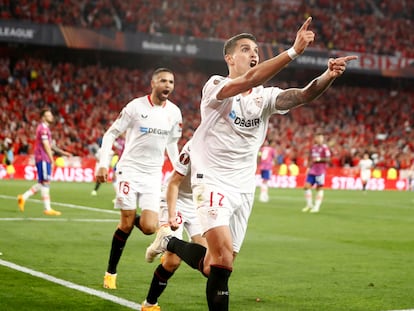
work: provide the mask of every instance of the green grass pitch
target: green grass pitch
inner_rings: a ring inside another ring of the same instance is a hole
[[[325,190],[325,198],[319,214],[301,213],[304,204],[303,189],[270,189],[270,203],[255,203],[243,247],[235,262],[233,274],[230,279],[230,310],[309,311],[349,311],[353,310],[376,311],[414,309],[414,192],[399,192],[395,191],[373,192]],[[11,181],[1,180],[0,188],[0,262],[0,310],[132,310],[129,306],[122,305],[115,299],[104,299],[95,292],[138,304],[145,298],[154,269],[158,263],[149,264],[144,261],[145,249],[155,236],[145,236],[135,229],[132,233],[118,267],[118,290],[102,289],[103,276],[106,268],[111,240],[120,215],[112,208],[113,190],[110,184],[103,185],[95,198],[90,195],[94,184],[53,182],[51,189],[52,207],[63,212],[59,218],[42,215],[43,207],[38,193],[26,202],[26,212],[22,213],[17,209],[16,195],[26,190],[33,183],[25,181]],[[205,297],[205,279],[197,272],[183,264],[173,277],[159,302],[163,311],[207,311]],[[56,283],[9,267],[8,263],[86,288],[90,293]]]

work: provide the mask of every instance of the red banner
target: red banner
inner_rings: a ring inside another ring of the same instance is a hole
[[[357,176],[351,176],[339,175],[328,173],[325,177],[325,188],[339,190],[362,190],[362,184],[361,179]],[[376,178],[372,178],[367,185],[367,189],[380,191],[385,190],[407,190],[409,187],[407,179],[396,179]],[[303,188],[306,176],[306,175],[302,173],[296,176],[284,175],[273,175],[271,179],[268,183],[269,187],[282,188]],[[260,175],[257,175],[257,185],[260,185]],[[335,172],[335,169],[331,170]]]
[[[346,190],[358,190],[362,189],[362,183],[359,177],[355,174],[355,170],[338,168],[329,168],[325,180],[325,187],[329,189]],[[94,182],[94,162],[92,161],[85,166],[77,167],[62,167],[54,166],[52,176],[52,181],[75,182]],[[300,188],[304,186],[305,176],[304,169],[300,169],[297,175],[280,175],[275,173],[269,182],[269,187],[282,188]],[[408,180],[403,178],[389,179],[383,177],[378,178],[372,178],[367,185],[367,190],[404,190],[408,189]],[[37,174],[35,166],[27,164],[21,165],[14,165],[15,171],[13,178],[10,176],[5,165],[0,165],[0,179],[8,179],[12,178],[16,179],[33,180],[37,180]],[[164,178],[172,172],[172,166],[167,160],[163,168]],[[260,175],[256,174],[257,184],[260,185]],[[111,169],[109,173],[110,181],[113,173]]]

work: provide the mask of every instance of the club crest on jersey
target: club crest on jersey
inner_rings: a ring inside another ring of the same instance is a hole
[[[254,101],[256,105],[258,108],[262,108],[263,104],[263,98],[261,97],[256,97],[258,98],[254,98]]]

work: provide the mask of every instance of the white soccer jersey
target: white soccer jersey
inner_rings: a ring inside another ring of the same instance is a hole
[[[127,169],[146,174],[158,173],[162,167],[164,162],[165,150],[168,143],[181,137],[182,129],[182,117],[180,109],[168,99],[163,106],[152,105],[149,95],[143,97],[137,98],[128,103],[121,112],[118,118],[111,126],[105,134],[103,138],[100,160],[101,167],[108,167],[108,155],[116,138],[126,131],[125,146],[122,155],[117,165],[117,170]]]
[[[100,148],[96,151],[95,156],[97,160],[95,167],[95,174],[97,174],[99,167],[101,167],[100,163],[99,162],[102,149]],[[114,150],[113,152],[112,148],[108,154],[108,159],[107,159],[110,164],[114,155]]]
[[[190,155],[190,146],[191,140],[185,144],[180,153],[178,161],[174,165],[176,172],[186,177],[181,181],[178,196],[179,200],[185,200],[192,203],[187,206],[193,206],[191,183],[191,178]]]
[[[368,158],[369,159],[362,159],[360,160],[358,165],[359,165],[361,171],[365,171],[368,170],[370,171],[373,166],[373,162],[372,160]]]
[[[190,155],[189,157],[190,149],[190,140],[184,146],[181,151],[179,155],[179,159],[174,164],[174,170],[185,178],[180,183],[177,201],[177,208],[182,211],[181,207],[194,209],[192,194],[191,183],[191,178]],[[161,201],[161,205],[167,206],[166,197],[166,192],[169,180],[169,177],[163,186],[162,193]],[[195,210],[192,212],[195,213]]]
[[[270,116],[276,113],[283,114],[287,112],[276,109],[275,104],[277,95],[283,90],[275,87],[266,87],[261,86],[253,88],[247,96],[240,95],[222,100],[216,100],[217,94],[230,79],[215,75],[208,80],[203,89],[200,108],[201,114],[201,123],[193,136],[191,148],[191,159],[192,181],[193,185],[204,183],[242,193],[253,193],[255,189],[255,175],[257,164],[257,155],[266,135]]]
[[[184,177],[180,184],[176,204],[177,213],[182,221],[180,227],[172,233],[176,237],[182,239],[183,229],[185,229],[190,237],[202,233],[200,224],[197,215],[196,208],[193,202],[191,184],[190,152],[190,140],[183,147],[178,160],[174,165],[175,171]],[[168,223],[168,210],[165,195],[166,187],[165,187],[161,201],[161,206],[159,219],[161,225],[167,223]]]
[[[360,169],[360,177],[363,181],[367,181],[370,179],[371,175],[371,168],[373,167],[373,163],[372,159],[368,158],[369,159],[362,159],[360,160],[358,165]]]

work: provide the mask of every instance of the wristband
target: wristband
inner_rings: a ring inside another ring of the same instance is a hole
[[[293,60],[299,56],[299,54],[295,51],[296,50],[292,47],[288,49],[287,52],[288,56]]]

